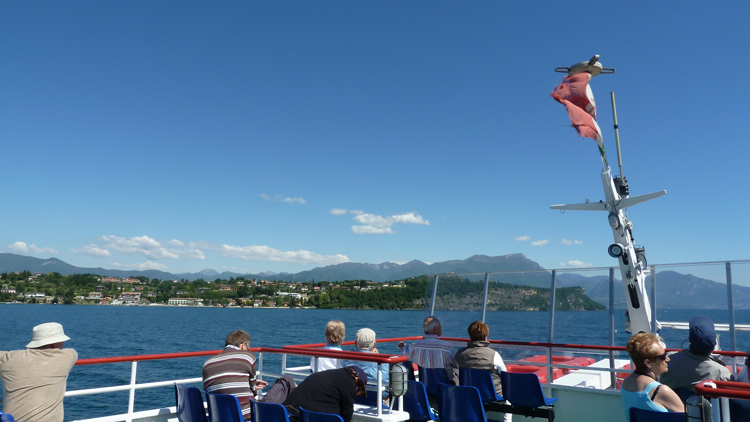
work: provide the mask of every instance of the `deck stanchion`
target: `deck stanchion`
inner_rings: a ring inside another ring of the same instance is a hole
[[[731,263],[727,261],[725,264],[726,270],[726,275],[727,293],[728,297],[727,301],[728,305],[730,340],[730,346],[732,351],[737,351],[736,342],[736,334],[733,301],[733,287],[732,280]],[[735,356],[732,360],[732,372],[737,375],[737,359]]]
[[[488,299],[488,289],[489,277],[489,273],[485,273],[484,290],[483,300],[482,311],[482,317],[481,321],[484,323],[485,322],[486,310]]]
[[[614,309],[615,305],[614,288],[614,267],[610,267],[609,270],[609,346],[615,346],[615,322]],[[614,372],[610,372],[610,380],[612,388],[616,390],[616,376]],[[614,350],[609,350],[610,369],[614,369]]]
[[[131,422],[134,409],[135,390],[136,384],[137,365],[138,361],[133,361],[131,368],[131,376],[129,392],[129,400],[128,407],[127,422]]]
[[[431,301],[430,312],[430,317],[434,316],[434,311],[436,299],[436,295],[439,276],[435,274],[434,278],[433,289]]]
[[[553,343],[554,329],[555,301],[556,303],[555,287],[556,289],[556,270],[552,270],[551,279],[550,308],[549,331],[549,343]],[[547,386],[549,395],[551,392],[551,386],[553,378],[551,365],[553,361],[552,354],[552,348],[548,346],[547,355],[547,377],[548,381]]]
[[[651,327],[652,333],[657,334],[657,325],[656,310],[657,304],[655,283],[656,275],[655,267],[651,265],[651,292],[650,296],[651,302]]]

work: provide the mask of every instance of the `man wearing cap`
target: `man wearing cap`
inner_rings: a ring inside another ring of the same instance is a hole
[[[72,349],[63,349],[63,343],[71,339],[64,334],[62,325],[58,323],[47,323],[34,326],[31,343],[27,344],[26,349],[0,353],[0,379],[2,380],[4,396],[3,403],[3,412],[12,415],[15,420],[26,422],[62,422],[64,417],[63,400],[68,375],[78,358],[77,352]]]
[[[376,342],[376,335],[374,331],[368,328],[361,328],[356,334],[355,346],[359,352],[378,354],[378,350],[375,348]],[[373,384],[377,383],[377,362],[353,361],[346,360],[342,366],[349,366],[356,365],[362,368],[368,377],[369,381]],[[381,372],[382,382],[384,387],[383,396],[384,398],[388,396],[389,372],[389,365],[381,365]]]
[[[693,317],[689,322],[689,348],[669,355],[669,371],[661,375],[661,382],[674,390],[684,402],[693,394],[693,387],[703,380],[734,381],[734,377],[727,368],[725,363],[717,356],[711,354],[716,347],[716,336],[713,322],[705,317]]]
[[[343,368],[324,371],[311,374],[294,389],[283,403],[287,408],[291,416],[298,416],[300,408],[315,412],[330,413],[340,415],[345,422],[350,422],[353,416],[354,400],[356,396],[366,396],[365,385],[368,380],[366,373],[359,366],[348,366]]]

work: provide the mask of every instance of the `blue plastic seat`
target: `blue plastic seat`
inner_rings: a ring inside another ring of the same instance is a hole
[[[303,409],[305,408],[300,407],[299,420],[301,422],[343,422],[343,418],[337,414],[323,413],[310,411]]]
[[[503,401],[503,397],[497,394],[490,371],[485,369],[463,368],[459,368],[459,382],[461,386],[472,386],[478,389],[482,402]]]
[[[378,397],[380,396],[377,391],[370,390],[366,390],[366,397],[359,396],[355,397],[355,403],[373,407],[379,406]],[[388,408],[386,405],[384,408]]]
[[[253,401],[253,412],[254,422],[289,422],[289,416],[285,406],[281,404]]]
[[[408,389],[403,397],[404,411],[409,413],[409,420],[417,422],[437,421],[438,417],[433,412],[430,406],[426,391],[424,386],[421,382],[409,380],[408,383]],[[392,409],[400,410],[398,404],[398,398],[393,397]]]
[[[451,384],[447,376],[445,368],[424,368],[418,365],[419,379],[424,385],[427,392],[428,396],[439,396],[438,386],[440,383]]]
[[[235,396],[228,394],[218,394],[207,392],[205,392],[208,406],[208,422],[243,422],[244,420],[243,413],[239,401]]]
[[[550,406],[559,398],[546,398],[543,391],[541,384],[537,375],[533,373],[512,373],[501,371],[501,380],[503,396],[514,407],[527,407],[533,409],[543,406]]]
[[[630,408],[630,422],[685,422],[686,418],[685,413],[679,412],[659,412],[635,408]]]
[[[486,416],[479,392],[475,387],[469,386],[457,386],[440,383],[438,399],[439,404],[438,411],[441,422],[487,422]]]
[[[12,415],[7,413],[0,412],[0,420],[3,422],[15,422],[15,421]]]
[[[203,397],[200,390],[195,387],[180,385],[175,382],[175,393],[177,417],[179,422],[207,422],[206,410],[204,406]]]

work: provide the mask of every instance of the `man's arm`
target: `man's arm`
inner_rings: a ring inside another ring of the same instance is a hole
[[[493,362],[495,369],[499,372],[503,371],[507,371],[506,367],[500,354],[496,351],[495,352],[494,360]]]

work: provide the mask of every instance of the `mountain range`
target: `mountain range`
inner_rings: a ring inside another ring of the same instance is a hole
[[[219,273],[211,268],[195,273],[180,273],[176,274],[155,270],[125,270],[77,267],[55,258],[43,259],[8,253],[0,253],[0,272],[21,271],[27,270],[33,273],[57,272],[66,275],[87,273],[122,278],[140,276],[165,280],[182,279],[193,281],[199,279],[210,281],[241,276],[246,278],[309,282],[318,281],[367,280],[381,282],[404,279],[421,275],[453,273],[462,274],[475,273],[465,278],[478,281],[483,280],[485,272],[526,271],[522,273],[492,275],[491,281],[539,287],[550,287],[550,273],[537,263],[520,254],[513,254],[492,257],[483,255],[475,255],[465,260],[453,260],[429,264],[416,260],[404,264],[390,263],[373,264],[352,262],[315,268],[297,273],[271,273],[245,274],[229,272]],[[656,299],[659,308],[685,309],[726,309],[726,284],[672,271],[658,271]],[[608,276],[585,276],[573,273],[559,273],[556,280],[558,287],[582,286],[589,298],[608,306],[609,289]],[[750,309],[750,288],[734,284],[733,289],[735,309]],[[621,281],[615,279],[615,307],[625,308],[624,290]]]

